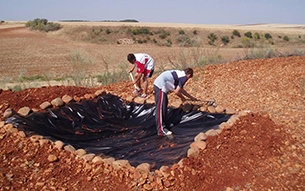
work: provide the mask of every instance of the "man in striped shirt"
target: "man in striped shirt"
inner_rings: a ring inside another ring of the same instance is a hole
[[[156,124],[157,128],[157,132],[159,136],[167,136],[172,134],[172,132],[168,130],[169,123],[168,125],[166,121],[165,121],[167,117],[167,112],[168,98],[167,94],[170,92],[173,92],[180,97],[182,101],[186,101],[186,97],[191,99],[193,101],[197,101],[197,99],[189,94],[183,87],[187,80],[193,77],[193,69],[191,68],[187,68],[184,70],[171,70],[165,71],[158,76],[155,80],[154,82],[155,102],[156,106],[155,115]]]

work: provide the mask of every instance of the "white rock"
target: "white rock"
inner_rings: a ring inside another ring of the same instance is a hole
[[[106,94],[106,91],[104,90],[97,90],[95,93],[97,96]]]
[[[11,108],[7,108],[4,112],[3,114],[3,118],[6,119],[12,116],[12,109]]]
[[[170,168],[167,166],[161,166],[159,170],[160,170],[161,174],[166,178],[170,175]]]
[[[58,160],[57,156],[56,156],[52,154],[48,156],[48,161],[50,162],[54,162]]]
[[[40,108],[43,109],[43,110],[52,106],[50,102],[47,101],[43,102],[41,105],[40,103]]]
[[[151,165],[147,163],[143,163],[139,165],[135,168],[141,172],[150,172],[151,168]]]
[[[145,98],[140,97],[136,97],[135,99],[134,97],[134,102],[141,104],[144,104],[145,102]]]
[[[18,110],[18,114],[23,115],[21,116],[26,116],[32,112],[31,108],[30,108],[26,106],[24,107],[23,107]]]
[[[84,156],[87,152],[83,149],[78,149],[75,151],[78,156]]]
[[[219,105],[215,107],[215,112],[218,113],[224,113],[225,110],[224,107],[223,107]]]
[[[207,138],[206,134],[202,132],[198,134],[194,139],[195,142],[200,141],[205,141]]]
[[[222,122],[219,126],[220,129],[228,129],[229,126],[227,122]]]
[[[103,161],[105,164],[111,165],[115,160],[113,157],[107,157],[109,158],[104,158]]]
[[[191,143],[190,147],[192,148],[196,148],[204,150],[206,147],[206,142],[204,141],[199,141]]]
[[[64,150],[71,152],[75,152],[75,148],[71,145],[66,145],[65,147],[64,145]]]
[[[23,131],[19,131],[18,134],[20,137],[25,138],[26,136],[25,132]]]
[[[60,149],[61,150],[63,148],[64,144],[62,141],[59,140],[55,141],[54,146],[54,147]]]
[[[98,163],[103,162],[103,158],[99,156],[95,156],[92,160],[93,163]]]
[[[3,130],[4,129],[7,131],[13,128],[14,128],[13,124],[7,124],[3,126]]]
[[[126,168],[130,168],[132,166],[130,165],[128,160],[115,160],[117,161],[113,161],[112,164],[113,168],[117,170],[118,169]]]
[[[68,103],[72,102],[73,100],[74,99],[70,96],[66,94],[62,97],[62,101],[67,104]]]
[[[39,135],[32,135],[30,138],[31,141],[33,142],[37,142],[42,139],[43,139],[43,136]]]
[[[65,105],[64,104],[64,103],[62,99],[60,98],[56,98],[52,100],[51,103],[52,105],[57,107]]]
[[[236,112],[234,109],[230,108],[226,108],[225,110],[226,114],[235,114]]]
[[[199,149],[197,148],[190,148],[187,153],[187,157],[197,157],[199,154]]]
[[[95,156],[95,154],[93,153],[88,153],[90,154],[86,154],[81,157],[83,159],[88,162],[88,161],[92,161],[92,160]]]
[[[240,116],[245,116],[249,114],[251,112],[248,110],[241,110],[243,111],[239,111],[238,114]]]
[[[211,129],[206,132],[204,133],[208,136],[214,136],[218,135],[218,134],[217,130]]]
[[[212,106],[208,106],[207,109],[208,112],[212,113],[216,113],[216,111],[214,107]]]

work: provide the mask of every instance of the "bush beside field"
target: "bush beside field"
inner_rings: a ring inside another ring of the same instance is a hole
[[[305,44],[305,34],[288,34],[276,32],[253,31],[229,30],[213,29],[215,30],[200,28],[183,28],[161,27],[140,27],[123,25],[119,26],[100,26],[76,25],[74,26],[63,26],[64,30],[61,30],[57,35],[64,36],[69,40],[99,44],[103,44],[108,45],[108,44],[135,45],[166,46],[164,47],[217,47],[240,48],[252,48],[272,46],[281,47],[294,44]]]
[[[46,68],[41,61],[53,62],[58,46],[52,43],[53,51],[49,52],[46,46],[44,52],[48,56],[44,59],[37,58],[30,53],[26,52],[29,61],[27,65],[23,62],[17,78],[12,75],[2,77],[0,84],[2,89],[4,87],[13,89],[16,91],[30,87],[35,87],[43,85],[55,85],[62,84],[66,85],[87,86],[105,85],[129,79],[127,73],[129,65],[126,63],[125,54],[131,51],[147,50],[147,46],[159,63],[167,63],[165,64],[158,64],[154,74],[157,74],[164,70],[173,68],[180,69],[187,67],[202,67],[209,64],[215,64],[240,60],[278,57],[283,56],[304,55],[305,38],[304,34],[257,30],[239,29],[219,29],[188,27],[160,27],[136,26],[131,24],[132,21],[120,22],[124,24],[112,26],[113,22],[107,22],[107,25],[100,23],[83,22],[68,23],[52,23],[45,19],[36,19],[25,23],[29,29],[41,31],[45,36],[63,40],[67,43],[73,42],[58,53],[58,50],[56,55],[63,55],[59,62],[68,67],[60,72],[51,73],[54,68],[42,70],[42,73],[33,73],[27,66],[32,67],[32,65],[39,64],[42,68]],[[229,60],[225,58],[223,54],[226,49],[233,49],[242,52],[238,57]],[[111,47],[112,51],[105,53],[105,47]],[[282,47],[289,51],[278,51]],[[119,47],[121,52],[114,53]],[[90,49],[88,45],[95,48]],[[45,46],[40,43],[40,47]],[[115,58],[119,55],[119,59]]]

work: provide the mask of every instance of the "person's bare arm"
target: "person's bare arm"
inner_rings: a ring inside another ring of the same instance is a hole
[[[135,84],[137,84],[141,78],[143,74],[141,73],[137,73],[136,76],[134,83]]]
[[[135,63],[133,66],[129,71],[129,73],[133,72],[133,71],[135,68]]]
[[[181,88],[178,86],[174,91],[174,93],[180,97],[182,101],[184,101],[187,99],[183,96],[185,96],[189,98],[193,101],[197,101],[197,99],[188,93],[185,89]]]

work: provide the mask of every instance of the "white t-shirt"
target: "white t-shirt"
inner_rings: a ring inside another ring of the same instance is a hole
[[[154,60],[150,55],[143,53],[137,53],[135,54],[134,54],[136,58],[136,62],[135,62],[137,69],[137,73],[143,73],[145,69],[148,70],[153,70],[154,68]]]
[[[154,85],[161,89],[164,93],[167,93],[176,89],[177,85],[178,86],[182,88],[188,79],[184,71],[182,70],[167,70],[169,71],[165,71],[158,76],[155,80],[154,83]]]

